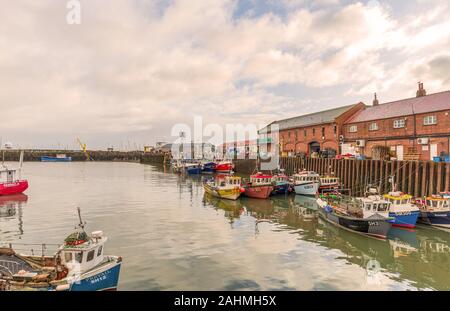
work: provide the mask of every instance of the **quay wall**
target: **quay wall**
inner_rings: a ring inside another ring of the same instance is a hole
[[[142,156],[143,152],[137,151],[128,152],[116,151],[87,151],[89,155],[93,161],[116,161],[139,162]],[[64,154],[68,156],[72,157],[72,161],[86,161],[86,157],[82,151],[72,150],[24,150],[24,161],[40,161],[41,156],[54,156],[57,154]],[[3,157],[2,153],[4,152],[4,161],[19,161],[20,155],[20,150],[3,150],[0,154],[0,162]]]
[[[292,157],[280,157],[280,167],[286,170],[286,174],[291,175],[303,168],[316,172],[322,175],[332,172],[339,177],[344,188],[350,190],[352,195],[362,195],[365,189],[365,185],[370,184],[379,186],[384,194],[390,190],[389,176],[395,175],[395,180],[398,190],[408,193],[417,197],[421,196],[434,194],[444,191],[450,191],[450,163],[423,161],[396,161],[373,160],[339,159],[323,159],[309,158],[305,159]],[[256,164],[256,160],[235,160],[236,172],[244,174],[249,174],[253,172]]]

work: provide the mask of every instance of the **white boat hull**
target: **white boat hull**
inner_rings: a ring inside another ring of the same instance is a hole
[[[296,194],[302,195],[315,196],[318,191],[319,187],[319,183],[317,182],[305,182],[307,183],[296,184],[294,185],[294,189]]]

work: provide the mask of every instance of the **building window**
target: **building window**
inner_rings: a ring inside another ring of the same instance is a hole
[[[374,131],[378,130],[378,124],[376,122],[372,122],[374,123],[371,123],[369,127],[369,131]]]
[[[357,132],[357,125],[353,125],[349,127],[349,132],[353,133]]]
[[[427,125],[432,125],[437,124],[437,117],[434,115],[430,115],[432,116],[428,116],[424,117],[424,123],[422,124]]]
[[[322,137],[325,137],[325,127],[322,127]]]
[[[396,128],[404,128],[405,126],[405,119],[397,119],[399,120],[395,120],[394,123],[393,127]]]
[[[313,137],[315,134],[315,128],[313,128],[312,131]]]
[[[307,130],[305,128],[304,133],[304,137],[308,136],[307,135]]]
[[[338,126],[334,125],[334,134],[337,134],[337,127]]]

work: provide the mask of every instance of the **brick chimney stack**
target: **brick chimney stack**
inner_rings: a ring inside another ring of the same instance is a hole
[[[419,97],[426,96],[426,93],[427,95],[425,88],[424,90],[424,86],[422,82],[418,82],[418,89],[416,93],[416,97]]]
[[[379,104],[379,102],[377,98],[377,94],[375,92],[374,95],[373,106],[378,106]]]

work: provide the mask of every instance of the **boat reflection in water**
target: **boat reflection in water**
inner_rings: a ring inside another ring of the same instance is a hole
[[[22,208],[26,204],[28,200],[28,196],[24,194],[14,194],[16,195],[0,196],[0,222],[9,222],[13,221],[17,219],[17,230],[9,227],[10,223],[0,225],[0,233],[6,233],[9,235],[19,236],[23,235],[23,219],[22,221],[23,213]],[[11,226],[16,227],[16,223]]]
[[[355,264],[367,270],[367,282],[381,282],[387,278],[403,282],[406,288],[450,290],[450,264],[450,234],[444,231],[420,226],[414,230],[399,228],[392,228],[387,240],[377,240],[349,232],[328,223],[317,217],[317,206],[314,198],[298,196],[290,196],[286,198],[279,198],[273,197],[269,200],[261,200],[246,198],[231,202],[205,196],[205,204],[209,204],[218,210],[224,210],[231,224],[244,213],[255,218],[256,234],[263,230],[289,230],[299,235],[300,239],[312,242],[328,249],[340,250],[340,254],[333,260],[343,260],[347,264]],[[270,222],[269,227],[257,227],[262,222]]]

